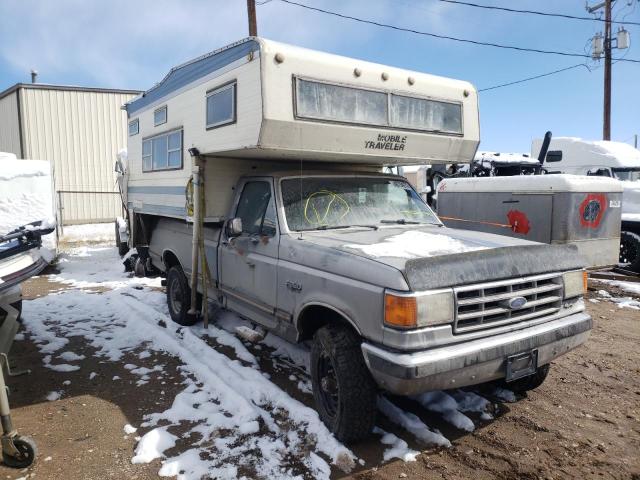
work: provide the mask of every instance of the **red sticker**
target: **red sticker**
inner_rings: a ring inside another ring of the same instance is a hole
[[[580,217],[580,222],[583,227],[590,228],[597,228],[601,221],[607,206],[606,195],[602,193],[598,194],[588,194],[581,204],[579,209]]]
[[[509,223],[513,232],[517,233],[526,234],[530,231],[530,223],[525,213],[518,210],[510,210],[507,215]]]

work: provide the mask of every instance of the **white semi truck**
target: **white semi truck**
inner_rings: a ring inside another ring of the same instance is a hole
[[[581,175],[610,177],[616,179],[622,183],[623,189],[620,258],[621,263],[627,264],[630,270],[640,273],[640,150],[625,143],[609,141],[589,141],[578,138],[568,137],[554,137],[549,146],[549,152],[557,152],[561,152],[561,156],[557,153],[555,162],[548,164],[549,173],[563,173]],[[542,145],[543,139],[536,139],[532,142],[531,157],[537,158]]]

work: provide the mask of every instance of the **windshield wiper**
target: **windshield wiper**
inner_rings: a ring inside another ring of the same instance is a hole
[[[416,221],[412,220],[408,220],[403,218],[401,219],[397,219],[393,220],[387,219],[380,220],[380,223],[385,224],[399,224],[403,225],[408,224],[420,224],[421,222]]]
[[[343,229],[355,227],[370,228],[374,230],[378,230],[378,226],[374,225],[361,225],[335,225],[337,226],[322,225],[314,228],[302,229],[296,231],[309,231],[320,230],[325,231],[323,230]]]

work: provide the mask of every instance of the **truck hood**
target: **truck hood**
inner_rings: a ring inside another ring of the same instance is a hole
[[[320,246],[338,250],[342,253],[355,255],[396,268],[401,271],[413,291],[417,291],[536,274],[583,268],[586,264],[575,246],[542,244],[525,240],[480,232],[435,226],[403,226],[396,228],[383,227],[378,230],[337,230],[318,232],[305,232],[305,240]]]

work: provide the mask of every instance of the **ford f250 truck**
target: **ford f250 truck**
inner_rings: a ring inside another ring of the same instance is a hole
[[[360,439],[373,428],[378,387],[403,396],[430,390],[456,388],[504,378],[513,391],[524,391],[539,386],[548,374],[550,361],[586,341],[592,322],[583,309],[584,277],[582,260],[573,248],[538,244],[502,236],[446,228],[404,179],[377,174],[349,173],[325,171],[317,174],[276,173],[240,179],[229,217],[223,228],[204,228],[207,259],[217,291],[216,299],[225,307],[293,342],[311,341],[311,373],[314,397],[321,417],[338,438],[346,441]],[[174,322],[190,326],[197,318],[189,314],[191,292],[183,267],[189,261],[191,232],[186,223],[167,218],[157,220],[147,249],[152,263],[166,273],[169,311]]]
[[[308,342],[311,346],[311,375],[316,408],[325,423],[341,441],[355,441],[368,435],[374,425],[378,390],[404,395],[503,380],[516,392],[535,388],[545,380],[552,360],[583,343],[589,335],[592,319],[584,312],[585,263],[573,247],[544,245],[513,238],[446,228],[403,177],[381,173],[383,165],[461,163],[473,157],[479,141],[477,94],[472,84],[302,49],[251,37],[173,69],[163,81],[126,105],[129,122],[128,156],[117,164],[123,201],[127,208],[127,229],[128,246],[137,248],[139,269],[156,267],[166,278],[167,299],[172,320],[182,325],[193,325],[211,300],[291,342]]]

